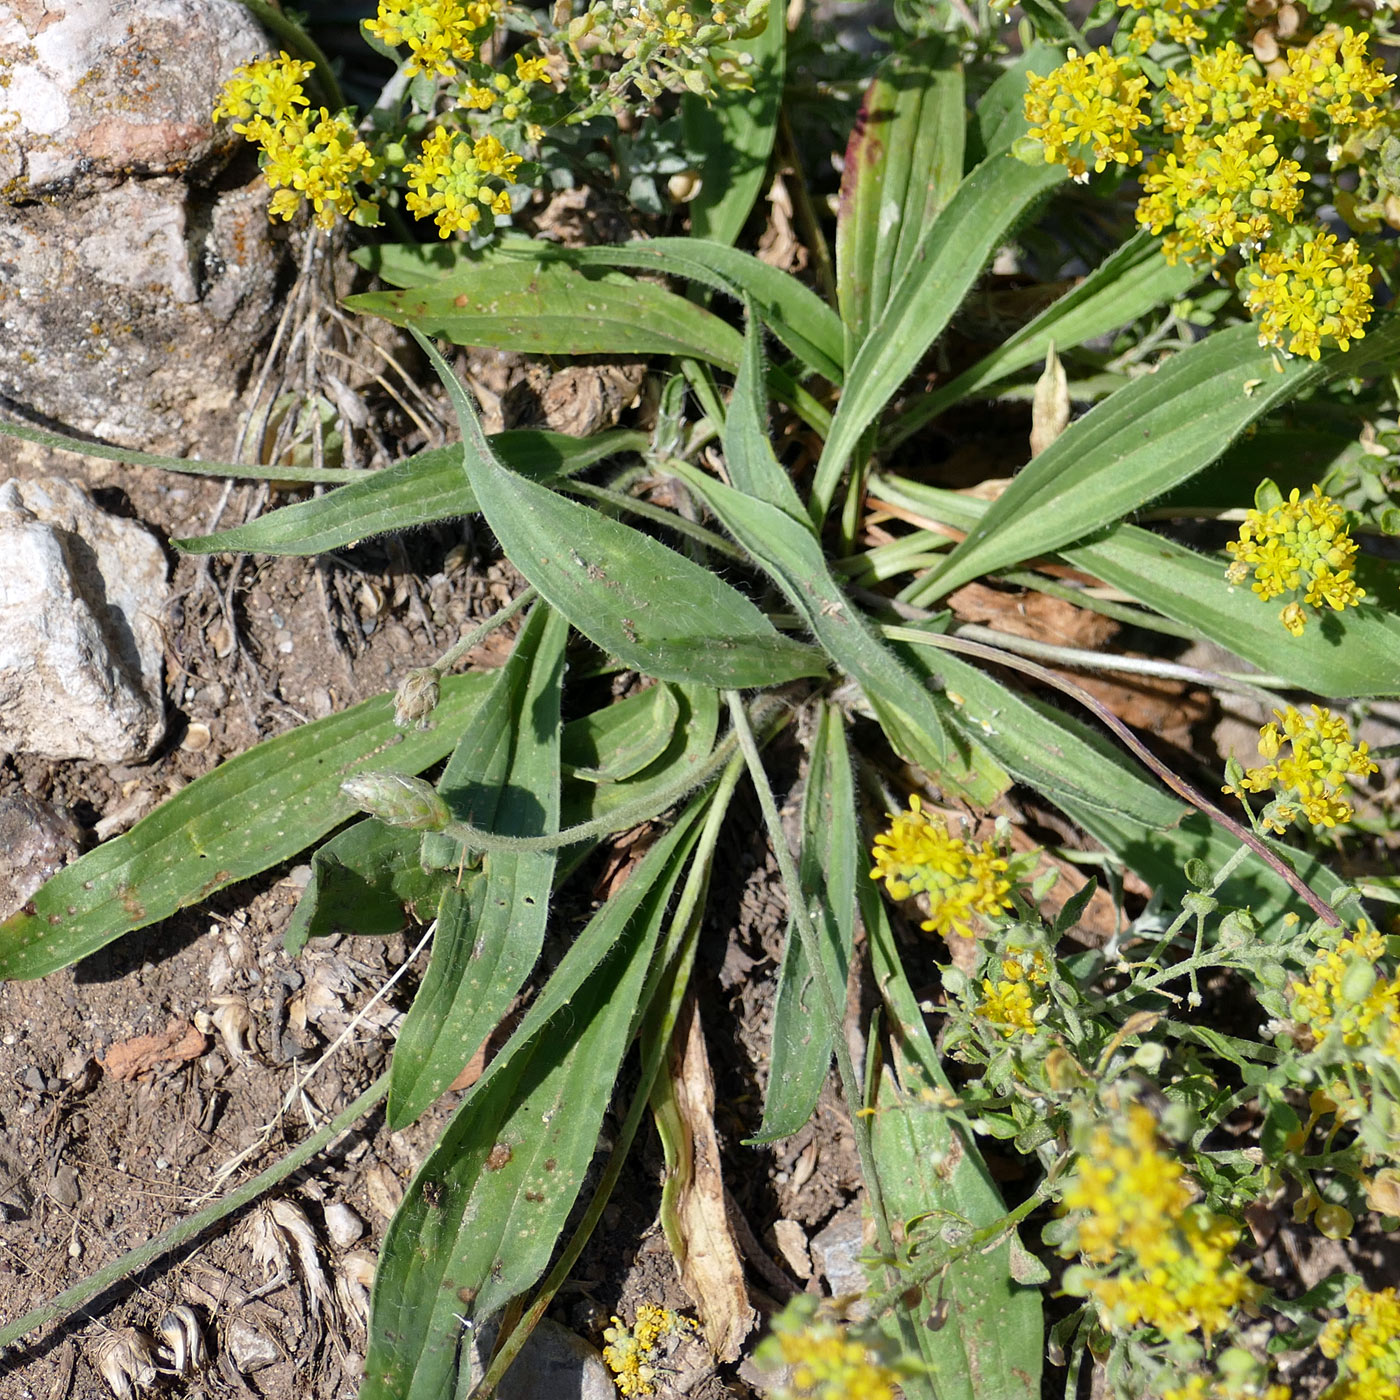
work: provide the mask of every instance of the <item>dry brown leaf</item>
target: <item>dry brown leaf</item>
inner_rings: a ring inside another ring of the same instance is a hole
[[[669,1067],[670,1091],[691,1149],[673,1173],[674,1231],[668,1232],[677,1260],[682,1285],[699,1310],[707,1340],[716,1357],[727,1362],[737,1359],[741,1344],[756,1322],[756,1313],[749,1304],[739,1252],[727,1217],[718,1143],[713,1122],[714,1088],[697,1008],[689,1001],[673,1038]]]
[[[112,1045],[99,1061],[106,1073],[118,1080],[132,1080],[162,1063],[180,1063],[197,1058],[207,1050],[207,1039],[195,1026],[183,1020],[171,1020],[165,1032],[140,1035]]]

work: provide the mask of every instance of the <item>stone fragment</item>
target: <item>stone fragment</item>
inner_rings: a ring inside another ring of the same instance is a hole
[[[0,797],[0,921],[18,912],[42,884],[79,855],[79,831],[75,824],[55,806],[21,791]]]
[[[346,1248],[360,1239],[365,1232],[365,1223],[351,1207],[341,1202],[336,1202],[326,1205],[324,1214],[327,1233],[333,1242],[341,1248]]]
[[[100,511],[83,489],[64,478],[0,482],[0,700],[0,751],[119,763],[143,760],[165,733],[162,681],[163,641],[159,622],[167,599],[166,560],[159,543],[143,526]]]
[[[183,450],[201,416],[230,407],[252,354],[274,319],[283,252],[265,214],[268,194],[242,138],[211,120],[222,84],[236,66],[273,47],[238,0],[151,0],[137,12],[118,0],[57,0],[45,5],[0,0],[0,394],[25,415],[126,446]]]
[[[866,1250],[861,1206],[859,1200],[844,1208],[810,1242],[810,1251],[815,1268],[825,1279],[833,1297],[859,1299],[846,1308],[846,1314],[854,1320],[862,1319],[869,1311],[863,1296],[870,1284],[860,1257]]]
[[[239,1371],[246,1373],[271,1365],[282,1359],[282,1352],[277,1343],[258,1327],[241,1319],[235,1319],[229,1323],[225,1336],[225,1345],[230,1358]]]
[[[595,1347],[548,1318],[541,1320],[496,1390],[497,1400],[591,1400],[616,1400],[617,1390],[611,1375]],[[494,1317],[475,1330],[470,1352],[471,1382],[475,1386],[485,1374],[483,1358],[490,1355],[499,1325]]]

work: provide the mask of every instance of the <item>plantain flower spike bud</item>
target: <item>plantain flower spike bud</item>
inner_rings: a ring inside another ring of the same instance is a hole
[[[451,822],[450,809],[432,786],[422,779],[396,773],[383,772],[358,774],[341,782],[341,792],[363,811],[389,825],[406,829],[440,831]]]
[[[395,698],[394,719],[395,726],[402,729],[412,727],[425,729],[430,727],[430,718],[439,701],[440,689],[440,675],[435,667],[421,667],[410,670],[400,684]]]

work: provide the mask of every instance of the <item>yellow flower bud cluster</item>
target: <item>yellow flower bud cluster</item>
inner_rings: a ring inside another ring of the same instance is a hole
[[[891,897],[900,901],[920,892],[928,897],[931,915],[921,928],[949,937],[973,938],[975,920],[998,918],[1011,909],[1008,863],[989,842],[973,843],[952,835],[943,816],[924,811],[920,797],[912,795],[908,811],[890,815],[890,827],[875,837],[871,878],[884,881]]]
[[[1182,1162],[1163,1149],[1152,1112],[1141,1103],[1132,1103],[1120,1114],[1099,1121],[1088,1136],[1061,1202],[1073,1226],[1064,1249],[1080,1253],[1087,1264],[1066,1274],[1065,1289],[1084,1292],[1095,1300],[1104,1326],[1121,1333],[1145,1326],[1172,1340],[1199,1330],[1210,1336],[1235,1326],[1238,1313],[1261,1292],[1230,1256],[1241,1232],[1238,1224],[1194,1202],[1195,1191]]]
[[[1302,981],[1293,982],[1289,990],[1290,1018],[1302,1039],[1317,1045],[1334,1035],[1350,1050],[1372,1047],[1389,1060],[1400,1058],[1400,978],[1386,976],[1376,968],[1386,951],[1385,939],[1363,920],[1355,932],[1347,934],[1332,948],[1319,950]]]
[[[1348,531],[1342,509],[1315,485],[1311,497],[1303,500],[1295,487],[1288,498],[1262,510],[1249,510],[1237,540],[1225,546],[1234,559],[1225,576],[1231,584],[1240,584],[1253,575],[1252,591],[1267,601],[1289,592],[1302,595],[1300,602],[1296,596],[1281,612],[1280,619],[1291,634],[1298,637],[1304,631],[1307,617],[1302,604],[1318,610],[1325,605],[1336,611],[1358,606],[1366,595],[1352,577],[1357,548]]]
[[[1033,1036],[1038,1028],[1034,1013],[1044,1000],[1039,994],[1049,981],[1049,973],[1044,954],[1037,949],[1013,949],[1000,962],[1001,977],[994,982],[989,976],[981,979],[982,996],[976,1007],[976,1013],[995,1027],[1005,1039],[1011,1040],[1020,1035]]]
[[[766,1391],[771,1400],[898,1400],[900,1375],[849,1327],[821,1314],[790,1309],[774,1319],[773,1334],[777,1359],[790,1368],[787,1381]]]
[[[509,194],[489,182],[508,179],[522,161],[522,156],[509,152],[495,136],[489,134],[475,138],[439,125],[423,143],[419,160],[405,165],[404,172],[410,184],[405,203],[410,212],[421,218],[434,217],[441,238],[476,225],[485,208],[497,216],[511,212]]]
[[[1378,770],[1365,741],[1353,741],[1346,719],[1314,704],[1308,717],[1291,706],[1275,713],[1277,720],[1261,728],[1258,748],[1267,763],[1245,770],[1238,786],[1228,785],[1222,790],[1241,796],[1276,789],[1280,795],[1267,812],[1264,824],[1280,834],[1300,813],[1315,826],[1331,827],[1349,820],[1353,814],[1347,778],[1364,778]]]
[[[404,67],[408,75],[429,74],[452,77],[457,65],[469,62],[476,57],[478,43],[493,21],[495,5],[489,0],[470,0],[465,5],[459,0],[379,0],[376,18],[364,22],[365,29],[390,48],[407,47],[411,54]]]

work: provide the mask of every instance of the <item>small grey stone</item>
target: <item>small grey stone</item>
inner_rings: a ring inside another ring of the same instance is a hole
[[[0,919],[7,918],[19,910],[44,882],[79,855],[78,828],[59,809],[26,793],[13,793],[0,798]]]
[[[225,1336],[225,1344],[230,1358],[241,1372],[250,1372],[272,1364],[282,1359],[283,1354],[278,1345],[259,1328],[241,1319],[237,1319],[229,1323]]]
[[[76,1206],[81,1196],[76,1170],[68,1163],[61,1163],[47,1187],[47,1195],[58,1204],[67,1207]]]
[[[557,1323],[545,1318],[539,1323],[495,1392],[498,1400],[616,1400],[617,1390],[610,1373],[595,1348]],[[472,1385],[478,1384],[485,1373],[482,1357],[490,1354],[498,1329],[498,1319],[493,1317],[476,1329],[470,1351]]]
[[[868,1289],[868,1277],[859,1259],[865,1249],[861,1206],[858,1200],[840,1211],[810,1242],[811,1255],[818,1272],[825,1278],[833,1296],[862,1295]],[[847,1311],[856,1320],[864,1316],[865,1303],[863,1299]]]
[[[327,1232],[332,1241],[341,1248],[345,1248],[359,1240],[365,1232],[365,1223],[353,1209],[344,1203],[336,1202],[325,1206],[324,1215]]]

